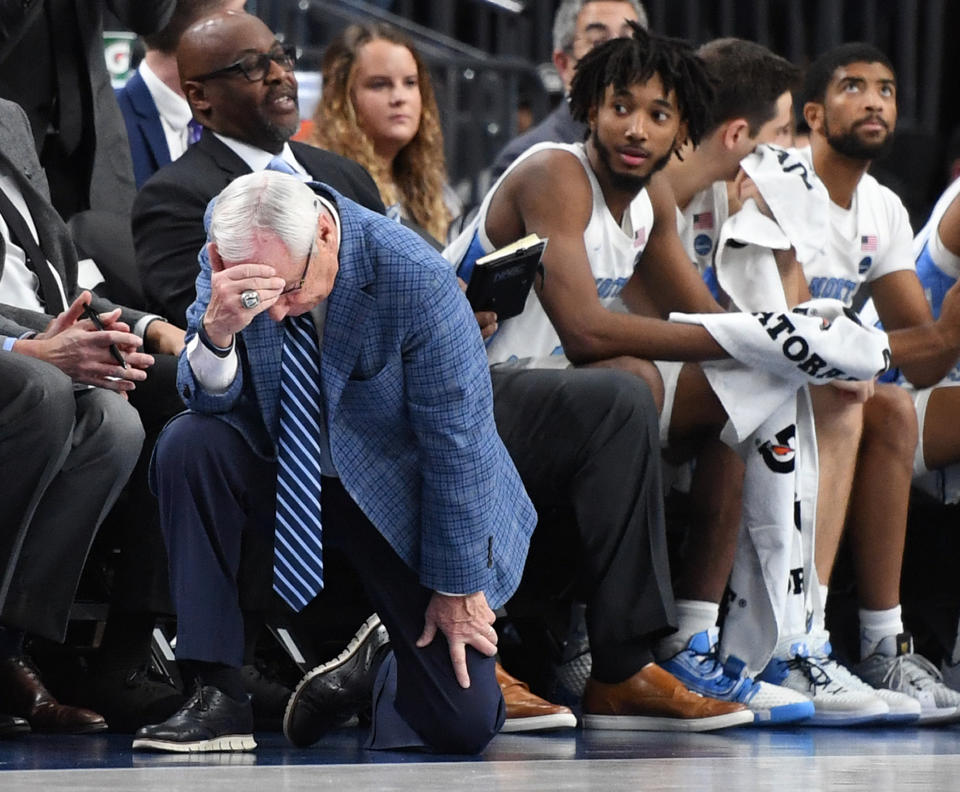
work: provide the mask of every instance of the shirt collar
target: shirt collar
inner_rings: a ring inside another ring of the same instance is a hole
[[[188,102],[156,76],[144,60],[139,64],[138,71],[149,91],[160,116],[166,120],[173,129],[184,130],[193,116]]]
[[[214,132],[215,136],[243,160],[253,172],[265,170],[275,155],[262,149],[230,137]],[[311,176],[295,158],[289,143],[285,143],[279,155],[289,165],[296,171],[307,176]]]

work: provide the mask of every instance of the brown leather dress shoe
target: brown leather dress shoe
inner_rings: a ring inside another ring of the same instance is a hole
[[[60,704],[44,686],[32,664],[23,657],[0,659],[0,697],[6,710],[12,714],[26,719],[34,733],[72,733],[76,734],[98,732],[107,729],[107,724],[102,716],[90,710]]]
[[[576,727],[576,717],[568,707],[553,704],[530,692],[528,685],[508,674],[498,662],[496,666],[496,677],[505,702],[506,719],[500,731],[504,733],[509,732],[542,731]]]
[[[615,684],[605,684],[589,678],[583,697],[583,728],[655,731],[706,731],[753,723],[754,714],[742,704],[717,700],[691,692],[675,677],[655,664],[650,663],[625,681]]]

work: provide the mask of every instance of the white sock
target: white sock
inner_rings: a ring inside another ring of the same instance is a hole
[[[861,660],[873,654],[878,653],[890,656],[896,656],[897,650],[896,636],[904,632],[901,609],[899,604],[892,608],[883,610],[859,609],[860,631],[860,642]]]
[[[811,636],[822,632],[826,633],[825,618],[825,610],[829,589],[828,584],[818,583],[820,603],[820,608],[814,611],[810,631]]]
[[[659,660],[668,659],[684,649],[692,636],[697,633],[705,631],[716,625],[719,614],[719,604],[707,601],[676,599],[676,606],[678,621],[678,628],[676,632],[660,640],[654,648],[654,655]]]

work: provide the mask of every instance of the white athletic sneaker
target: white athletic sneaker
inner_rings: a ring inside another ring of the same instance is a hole
[[[827,657],[823,666],[836,681],[852,689],[859,687],[871,693],[883,702],[887,704],[889,711],[883,718],[884,722],[890,724],[909,723],[916,722],[921,714],[921,706],[918,700],[904,693],[886,688],[878,688],[871,685],[847,668],[831,658]],[[829,643],[826,650],[829,651]]]
[[[815,712],[805,725],[844,726],[883,721],[890,713],[890,707],[874,690],[848,672],[849,679],[843,678],[842,667],[828,657],[829,642],[823,647],[826,651],[811,654],[805,642],[799,641],[791,644],[788,651],[782,655],[774,656],[760,675],[761,680],[786,687],[805,694],[813,700]]]
[[[863,679],[877,689],[886,689],[908,695],[920,703],[919,723],[933,724],[960,720],[960,693],[950,689],[944,682],[942,675],[931,662],[924,657],[913,652],[913,642],[909,632],[883,640],[896,643],[896,655],[874,653],[854,667],[854,671]]]

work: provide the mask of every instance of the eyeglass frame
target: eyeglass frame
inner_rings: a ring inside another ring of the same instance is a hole
[[[302,288],[305,281],[314,250],[317,234],[317,230],[315,226],[313,235],[304,266],[299,279],[293,285],[285,287],[281,292],[279,296],[295,292]],[[321,208],[319,202],[315,200],[315,207],[317,210],[317,220],[319,220],[320,212]]]
[[[232,64],[189,79],[195,81],[202,81],[236,72],[240,73],[247,81],[252,83],[264,81],[270,71],[270,63],[275,62],[288,72],[293,71],[297,60],[296,46],[289,44],[278,44],[268,52],[261,52],[257,53],[249,52]],[[244,67],[243,61],[251,56],[255,55],[257,61],[253,69],[263,68],[263,75],[258,78],[251,77],[248,69]],[[289,64],[289,67],[277,59],[278,51]]]

